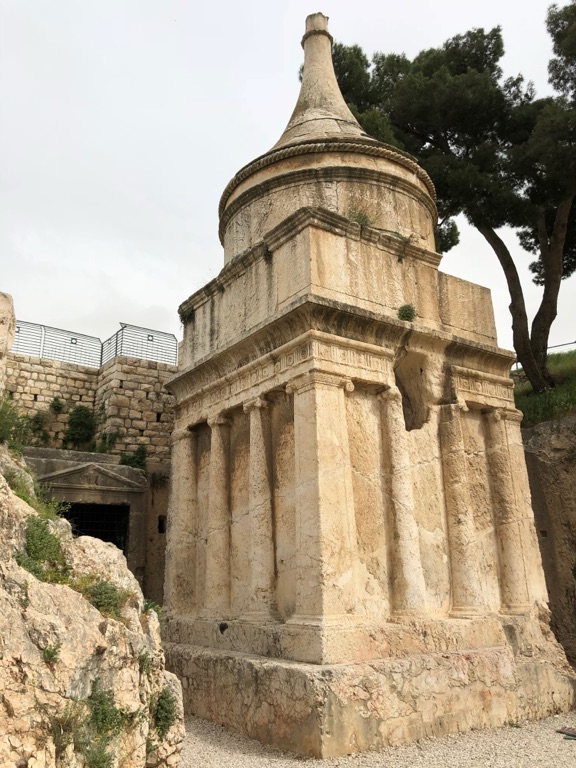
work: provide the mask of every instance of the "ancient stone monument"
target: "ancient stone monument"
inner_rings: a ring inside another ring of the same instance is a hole
[[[189,711],[294,751],[326,757],[432,735],[538,717],[572,706],[575,681],[547,625],[546,591],[534,528],[519,426],[508,372],[513,355],[497,347],[489,290],[443,274],[434,247],[435,205],[432,181],[412,158],[365,135],[345,104],[334,77],[327,19],[319,13],[306,19],[305,64],[299,101],[277,145],[239,171],[224,191],[220,207],[220,232],[226,264],[217,277],[183,303],[184,338],[179,371],[168,386],[177,398],[165,589],[167,662],[181,678]]]

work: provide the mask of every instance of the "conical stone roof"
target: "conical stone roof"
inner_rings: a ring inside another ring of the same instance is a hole
[[[328,18],[321,13],[316,13],[307,17],[305,34],[302,41],[305,57],[300,94],[295,108],[287,126],[273,150],[288,146],[297,142],[332,139],[367,139],[375,141],[365,133],[344,101],[336,79],[331,54],[332,38],[328,31]]]
[[[377,210],[373,226],[409,237],[413,235],[433,248],[433,232],[436,215],[434,187],[428,175],[410,155],[375,139],[366,134],[345,103],[336,79],[331,54],[332,40],[327,27],[328,18],[320,12],[307,16],[305,33],[302,42],[305,56],[299,97],[287,126],[277,142],[271,149],[242,168],[225,187],[219,206],[219,232],[227,263],[265,239],[266,234],[288,217],[303,208],[323,209],[347,218],[358,205]]]

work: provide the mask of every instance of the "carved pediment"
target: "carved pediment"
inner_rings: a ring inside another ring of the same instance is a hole
[[[53,486],[75,488],[96,488],[100,490],[144,491],[146,484],[145,480],[137,482],[99,464],[90,462],[40,476],[39,481]]]

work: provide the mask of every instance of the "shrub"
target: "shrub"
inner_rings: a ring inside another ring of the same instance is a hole
[[[29,420],[28,418],[19,414],[16,409],[12,401],[7,397],[0,398],[0,444],[6,443],[12,449],[19,450],[30,441],[31,435]]]
[[[52,412],[56,414],[61,413],[64,409],[64,404],[60,398],[54,397],[50,404],[49,408]]]
[[[52,583],[67,583],[69,576],[69,568],[65,561],[59,539],[49,528],[49,523],[32,514],[27,520],[25,552],[16,554],[16,562],[40,580]]]
[[[160,740],[164,740],[169,730],[176,720],[176,701],[170,687],[165,687],[152,702],[150,710],[151,712],[153,726]]]
[[[415,318],[417,313],[415,307],[411,304],[406,304],[399,307],[397,314],[398,318],[403,321],[412,322]]]
[[[90,446],[94,438],[96,430],[96,419],[92,410],[86,406],[80,405],[76,405],[70,413],[68,419],[68,425],[64,435],[64,443],[71,446],[76,449],[86,448]]]
[[[137,447],[133,454],[122,453],[120,459],[120,464],[144,470],[146,469],[146,456],[147,454],[146,447],[142,445]]]
[[[130,591],[119,588],[110,582],[89,574],[74,580],[71,584],[72,588],[79,592],[96,608],[106,617],[117,619],[121,619],[121,611],[131,595]]]

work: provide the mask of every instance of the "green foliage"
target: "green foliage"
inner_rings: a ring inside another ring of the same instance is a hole
[[[92,682],[90,695],[87,700],[89,712],[89,721],[91,726],[98,735],[117,735],[127,723],[128,717],[124,710],[115,706],[113,694],[112,690],[103,690],[100,685],[98,680]]]
[[[576,4],[573,0],[565,6],[560,8],[555,4],[549,8],[547,19],[547,29],[552,39],[555,57],[548,63],[549,79],[554,88],[564,96],[572,100],[576,100]]]
[[[65,406],[62,400],[58,397],[54,397],[49,406],[49,410],[55,414],[59,414],[59,413],[63,412]]]
[[[161,742],[165,738],[169,730],[176,721],[176,701],[170,688],[165,687],[151,703],[150,711],[151,713],[153,726]]]
[[[80,702],[69,702],[61,712],[38,707],[44,716],[44,726],[55,747],[56,764],[59,765],[67,749],[71,744],[78,748],[83,741],[83,735],[85,716],[85,708]]]
[[[102,433],[98,442],[96,446],[96,452],[101,453],[107,453],[111,451],[115,446],[121,434],[117,431]]]
[[[37,511],[39,517],[44,520],[57,520],[70,505],[64,502],[59,502],[54,499],[49,497],[49,491],[47,487],[39,484],[34,477],[32,478],[33,486],[31,490],[30,484],[25,482],[24,475],[24,471],[20,472],[14,472],[6,471],[4,476],[7,482],[14,494],[23,500]]]
[[[548,368],[556,382],[556,386],[539,394],[532,393],[529,383],[525,382],[515,385],[515,399],[517,408],[523,412],[524,416],[522,425],[526,427],[545,421],[576,414],[576,350],[565,353],[557,353],[548,355]]]
[[[68,747],[72,745],[75,753],[83,757],[86,768],[112,768],[115,760],[114,750],[110,749],[112,742],[130,722],[130,716],[123,710],[115,706],[113,695],[111,691],[102,690],[98,681],[93,681],[90,695],[86,700],[69,702],[61,712],[43,707],[39,707],[44,717],[45,730],[55,744],[56,765],[60,764]]]
[[[8,397],[4,396],[0,401],[0,444],[7,444],[9,448],[19,451],[30,439],[30,431],[29,420],[18,413],[13,403]]]
[[[89,574],[71,581],[71,587],[82,594],[88,601],[106,617],[113,618],[119,621],[122,617],[121,612],[128,600],[133,595],[130,591],[118,588],[117,586],[92,574]]]
[[[146,469],[146,459],[147,451],[145,446],[142,445],[137,447],[135,451],[131,454],[122,453],[120,459],[120,464],[144,470]]]
[[[576,271],[576,37],[576,2],[564,6],[549,9],[548,24],[556,57],[550,64],[550,78],[562,96],[536,99],[534,88],[519,75],[505,79],[500,66],[504,51],[501,29],[474,29],[450,39],[438,48],[423,50],[411,60],[406,55],[375,53],[371,63],[359,47],[334,45],[334,68],[344,96],[365,131],[378,139],[392,144],[414,155],[434,180],[441,223],[436,233],[436,249],[443,254],[459,241],[454,217],[461,213],[478,229],[499,259],[508,283],[515,349],[535,390],[540,391],[551,385],[546,366],[546,349],[551,325],[555,317],[561,281]],[[516,228],[522,247],[537,257],[530,267],[536,282],[546,287],[534,321],[529,329],[522,286],[512,255],[495,230],[504,226]]]
[[[348,211],[347,217],[352,221],[362,226],[373,226],[373,222],[371,218],[365,211],[353,208]]]
[[[141,675],[148,675],[152,667],[152,661],[149,653],[145,651],[139,654],[138,661],[139,671]]]
[[[44,662],[50,666],[54,664],[57,660],[59,656],[60,650],[60,644],[58,643],[54,645],[48,645],[43,649],[42,654]]]
[[[92,410],[86,406],[80,405],[76,405],[69,414],[67,427],[64,437],[64,443],[69,446],[75,449],[85,449],[90,447],[95,435],[96,429],[96,418]]]
[[[435,230],[435,248],[438,253],[442,254],[446,253],[459,243],[459,231],[455,221],[451,219],[442,221],[438,224]]]
[[[415,307],[411,304],[406,304],[399,307],[397,314],[399,319],[404,321],[411,322],[415,319],[417,313]]]
[[[145,598],[143,606],[143,613],[149,613],[150,611],[154,611],[160,619],[162,610],[160,605],[148,598]]]
[[[50,530],[49,522],[34,515],[27,518],[25,552],[16,554],[16,562],[40,580],[52,583],[67,583],[69,576],[69,568],[66,563],[58,537]]]
[[[32,437],[32,444],[48,445],[50,438],[48,430],[49,418],[47,411],[38,411],[28,418],[29,422],[29,427]]]

